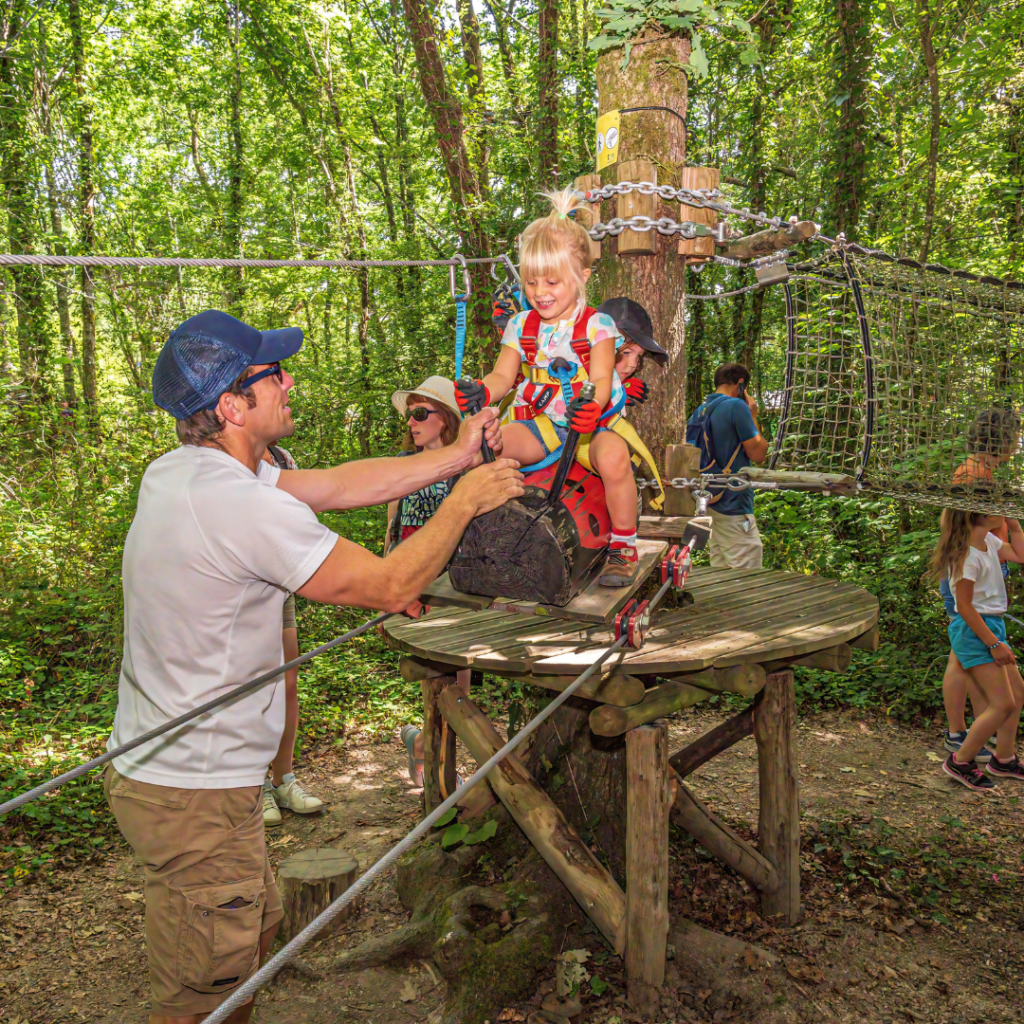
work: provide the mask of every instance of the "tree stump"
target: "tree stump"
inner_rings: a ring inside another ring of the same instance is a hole
[[[358,863],[352,855],[344,851],[328,847],[300,851],[282,862],[278,869],[277,880],[284,908],[284,916],[280,931],[282,941],[287,942],[303,929],[319,914],[353,884],[358,876]],[[334,928],[349,917],[353,909],[351,904],[335,919]],[[324,934],[332,933],[330,928]]]

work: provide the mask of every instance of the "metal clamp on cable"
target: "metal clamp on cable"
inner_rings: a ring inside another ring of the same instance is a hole
[[[465,302],[472,294],[472,289],[471,280],[466,259],[462,254],[456,253],[452,257],[453,262],[450,268],[450,289],[451,297],[457,301],[461,301]],[[456,263],[462,267],[464,288],[460,295],[456,290],[455,272]]]

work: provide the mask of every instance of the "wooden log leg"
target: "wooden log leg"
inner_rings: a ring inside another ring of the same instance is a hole
[[[625,895],[605,866],[600,863],[562,813],[538,785],[513,752],[488,774],[488,780],[496,794],[545,861],[620,956],[625,946]],[[482,764],[505,744],[486,715],[467,697],[451,686],[439,695],[439,708],[478,763]]]
[[[424,720],[422,733],[424,750],[424,808],[427,815],[442,802],[441,784],[442,728],[443,720],[438,709],[437,700],[441,690],[455,682],[456,677],[451,675],[439,675],[421,680],[421,688],[424,704]]]
[[[442,798],[446,799],[456,790],[456,734],[442,718],[439,777]]]
[[[660,988],[664,982],[668,919],[668,832],[670,799],[668,777],[668,723],[663,719],[631,730],[626,735],[627,776],[626,891],[626,915],[627,923],[625,960],[629,1001],[634,1010],[648,1014],[657,1012]]]
[[[761,854],[775,867],[778,882],[774,891],[762,893],[762,912],[766,917],[781,915],[784,924],[794,925],[800,917],[800,822],[798,796],[797,757],[794,749],[795,729],[795,696],[793,671],[783,670],[768,675],[763,699],[754,709],[754,734],[758,749],[760,800],[758,833]]]
[[[287,936],[284,941],[288,941],[304,928],[355,882],[358,876],[358,863],[350,853],[328,847],[300,851],[281,863],[277,872],[277,880],[285,912],[280,933]],[[337,917],[328,934],[335,932],[354,910],[352,904]]]

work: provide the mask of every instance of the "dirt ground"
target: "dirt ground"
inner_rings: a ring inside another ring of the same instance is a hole
[[[675,960],[670,959],[660,1016],[639,1016],[627,1004],[621,961],[595,938],[587,950],[582,1020],[590,1024],[705,1022],[880,1024],[903,1021],[949,1024],[1016,1021],[1024,1008],[1020,976],[1024,967],[1024,892],[1021,885],[1023,820],[1021,796],[1010,781],[984,797],[968,792],[940,774],[941,729],[910,728],[848,713],[803,718],[798,729],[801,778],[804,921],[794,929],[777,928],[759,917],[757,897],[744,882],[673,828],[671,850],[671,912],[769,949],[782,960],[773,970],[749,965],[750,976],[764,991],[763,1009],[749,1010],[713,984],[703,989],[680,976]],[[61,1022],[147,1022],[148,980],[142,929],[142,873],[126,846],[116,846],[103,860],[10,890],[0,899],[0,1020],[5,1024],[57,1024]],[[312,758],[298,773],[307,787],[329,803],[325,814],[308,819],[286,813],[284,826],[267,834],[273,864],[307,847],[336,846],[354,854],[364,869],[409,831],[420,814],[420,791],[410,787],[400,744],[350,744]],[[431,964],[419,961],[379,970],[310,978],[288,971],[258,997],[253,1020],[261,1024],[313,1024],[357,1020],[362,1024],[412,1024],[427,1019],[440,1003],[439,977]],[[750,738],[704,766],[688,780],[697,794],[746,838],[754,838],[757,820],[756,751]],[[323,972],[338,951],[403,924],[406,917],[385,875],[337,934],[316,942],[303,954],[307,964]],[[724,715],[698,709],[670,720],[676,749],[721,722]],[[554,962],[531,1004],[507,1008],[500,1021],[525,1020],[552,986]]]

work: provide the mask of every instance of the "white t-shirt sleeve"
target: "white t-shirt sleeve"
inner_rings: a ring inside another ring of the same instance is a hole
[[[230,492],[218,515],[211,515],[209,507],[204,520],[211,551],[219,551],[223,570],[232,578],[240,582],[253,578],[270,583],[289,592],[296,592],[316,572],[336,543],[338,536],[321,523],[309,507],[276,486],[281,470],[261,461],[252,489],[243,487]]]

